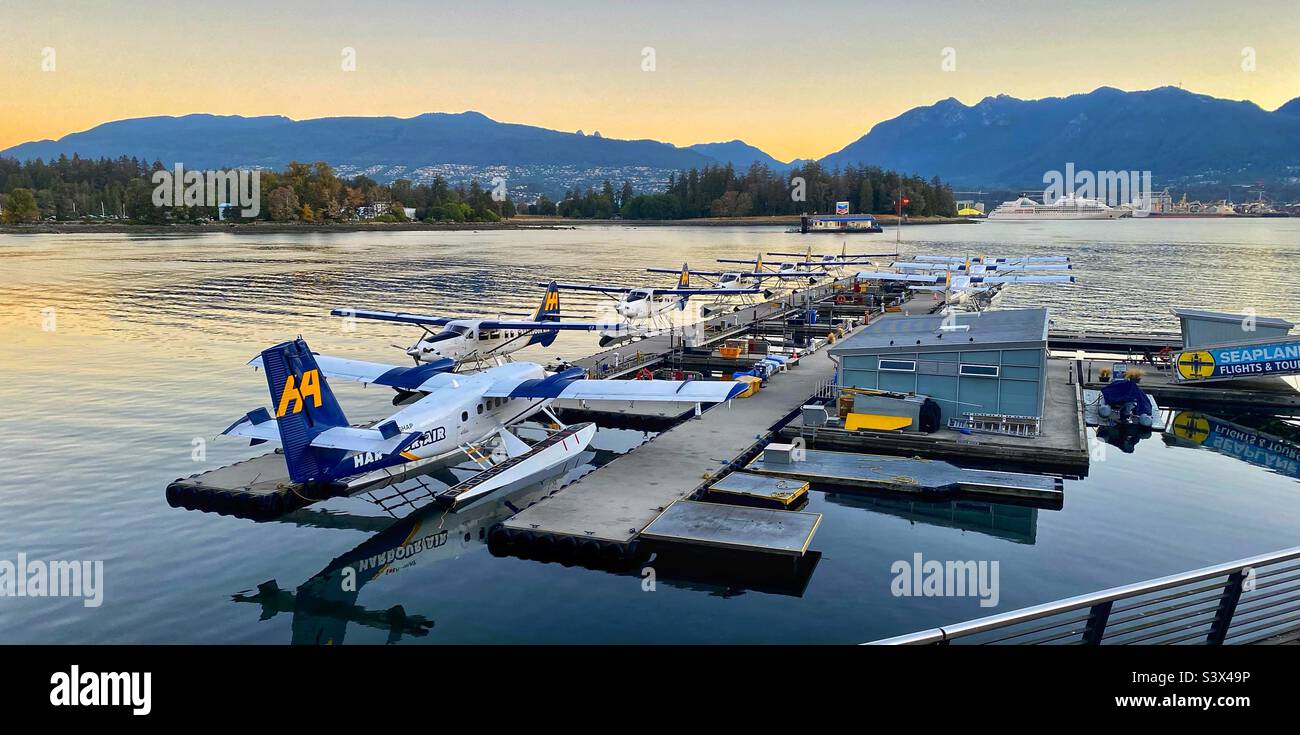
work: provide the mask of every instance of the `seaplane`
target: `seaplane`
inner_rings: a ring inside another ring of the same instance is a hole
[[[590,380],[579,367],[551,374],[535,363],[511,362],[468,374],[436,369],[436,364],[409,367],[316,355],[301,337],[266,349],[248,364],[264,370],[274,413],[261,406],[232,423],[222,434],[250,439],[253,445],[273,441],[280,442],[291,481],[341,494],[407,477],[462,455],[483,469],[478,482],[468,481],[448,490],[442,499],[450,507],[462,507],[569,460],[588,446],[597,430],[592,423],[565,427],[547,408],[556,399],[640,402],[664,401],[702,405],[726,402],[748,388],[746,384],[733,381]],[[421,398],[368,427],[351,426],[329,385],[330,378],[384,386]],[[541,412],[562,429],[532,447],[510,431],[512,427]],[[498,445],[489,455],[482,446],[491,441]]]
[[[1055,284],[1076,282],[1075,276],[1059,275],[1042,275],[1018,273],[985,275],[953,275],[953,271],[947,271],[944,275],[938,276],[942,281],[942,285],[935,284],[923,285],[907,285],[908,290],[924,292],[945,293],[946,302],[951,307],[961,307],[968,311],[982,311],[994,307],[1003,287],[1009,284],[1020,283]]]
[[[824,270],[841,270],[849,266],[874,264],[875,259],[898,257],[898,252],[884,253],[869,253],[847,254],[847,244],[843,242],[840,254],[825,254],[818,256],[814,256],[810,245],[804,253],[784,252],[767,252],[768,256],[789,257],[802,257],[803,261],[797,261],[796,265],[806,270],[817,268]],[[778,263],[783,261],[771,261]]]
[[[376,311],[341,307],[330,312],[336,316],[411,324],[421,327],[426,334],[413,345],[404,349],[418,364],[427,363],[444,368],[449,364],[456,366],[501,358],[531,345],[551,346],[560,330],[598,331],[604,334],[616,334],[630,331],[631,327],[625,323],[611,322],[561,321],[559,291],[554,281],[547,284],[543,300],[530,320],[516,320],[430,316],[400,312]]]
[[[1029,271],[1073,271],[1074,267],[1069,258],[1049,259],[1045,256],[1040,259],[1028,260],[1001,258],[985,260],[974,258],[964,260],[945,258],[945,256],[929,256],[919,255],[911,260],[895,260],[889,267],[906,272],[938,272],[961,273],[967,276],[983,276],[989,274]]]
[[[655,321],[657,317],[668,312],[685,310],[689,298],[707,296],[719,297],[752,295],[766,293],[760,286],[749,286],[738,282],[704,288],[690,287],[691,275],[700,275],[689,270],[685,262],[680,271],[673,269],[647,269],[653,272],[672,272],[680,274],[675,288],[633,287],[564,283],[552,284],[559,289],[602,293],[614,301],[613,309],[623,319],[631,321],[646,320]],[[619,337],[614,330],[608,330],[602,335],[601,346]],[[624,332],[631,328],[624,325]]]
[[[751,265],[753,269],[743,275],[749,279],[760,283],[764,279],[774,279],[783,284],[791,280],[806,279],[809,284],[815,284],[819,278],[830,277],[831,273],[814,264],[817,269],[805,268],[804,263],[791,261],[774,261],[765,263],[761,253],[754,259],[741,259],[719,258],[716,262],[725,263],[733,263]],[[776,267],[771,267],[774,262]]]

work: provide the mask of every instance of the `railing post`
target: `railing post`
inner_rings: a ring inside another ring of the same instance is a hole
[[[1229,575],[1206,640],[1207,645],[1222,645],[1225,639],[1242,592],[1243,585],[1246,575],[1244,570],[1239,570]]]
[[[1089,616],[1083,633],[1082,642],[1088,645],[1100,645],[1113,605],[1113,601],[1108,601],[1091,606]]]

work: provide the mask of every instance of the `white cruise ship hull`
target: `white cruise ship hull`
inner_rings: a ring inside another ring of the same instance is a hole
[[[1107,210],[1069,210],[1026,212],[991,212],[986,218],[990,220],[1026,221],[1059,220],[1080,220],[1117,219],[1122,216],[1122,212],[1116,208]]]

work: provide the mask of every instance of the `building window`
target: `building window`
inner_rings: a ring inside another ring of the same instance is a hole
[[[999,367],[986,365],[968,365],[962,364],[959,369],[959,373],[963,376],[986,377],[999,377]]]
[[[916,368],[916,361],[912,360],[899,360],[881,359],[879,362],[879,371],[915,372]]]

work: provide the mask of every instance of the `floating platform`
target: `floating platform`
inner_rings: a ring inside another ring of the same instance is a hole
[[[289,480],[288,471],[283,454],[278,450],[230,465],[173,481],[167,488],[166,496],[170,506],[253,519],[274,518],[318,501],[343,494],[342,489],[333,486],[307,487]]]
[[[1020,467],[1074,476],[1086,476],[1090,457],[1081,387],[1074,378],[1073,360],[1049,359],[1047,367],[1046,393],[1039,437],[1028,437],[982,433],[967,435],[945,427],[931,433],[861,430],[851,431],[834,427],[804,427],[801,420],[792,423],[780,432],[786,438],[802,437],[810,447],[828,450],[959,460],[964,464]]]
[[[1150,363],[1118,360],[1087,359],[1083,361],[1084,388],[1100,390],[1107,385],[1097,379],[1103,369],[1113,369],[1116,364],[1122,364],[1129,368],[1141,368],[1146,372],[1141,381],[1142,389],[1158,400],[1162,407],[1220,409],[1237,413],[1244,412],[1300,414],[1300,390],[1296,389],[1297,377],[1268,377],[1246,378],[1195,384],[1177,383],[1172,376],[1172,369],[1162,369]]]
[[[646,540],[793,556],[805,555],[822,518],[822,514],[793,511],[746,507],[715,503],[680,500],[670,506],[640,533],[640,537]]]
[[[809,487],[809,482],[766,476],[744,472],[732,472],[716,482],[708,488],[709,498],[718,502],[780,508],[788,508],[806,498]]]
[[[272,452],[185,478],[178,478],[168,485],[165,495],[170,506],[257,520],[273,519],[329,498],[352,495],[370,489],[434,471],[446,465],[445,461],[435,458],[422,460],[348,479],[344,482],[315,483],[305,484],[291,481],[283,453],[278,449]]]
[[[804,356],[798,369],[777,373],[756,396],[719,405],[664,432],[643,445],[502,523],[505,531],[520,536],[520,544],[545,538],[552,542],[565,538],[626,546],[674,502],[694,496],[708,483],[751,458],[770,437],[772,430],[792,418],[807,399],[830,382],[836,367],[825,349]]]
[[[792,462],[768,461],[760,457],[748,465],[745,471],[840,487],[857,487],[907,493],[961,493],[974,497],[1013,498],[1056,503],[1063,500],[1062,481],[1059,477],[999,471],[965,469],[944,461],[831,451],[807,450],[805,459]]]

